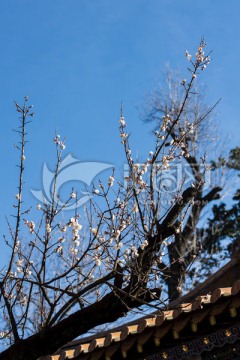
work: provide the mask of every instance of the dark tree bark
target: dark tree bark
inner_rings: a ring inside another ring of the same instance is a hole
[[[129,286],[119,293],[117,290],[108,294],[99,301],[83,309],[76,312],[52,327],[47,328],[40,332],[24,340],[20,340],[0,354],[0,360],[36,360],[45,355],[52,354],[57,351],[57,349],[78,336],[85,333],[96,326],[106,323],[115,321],[129,311],[129,309],[139,306],[144,302],[148,303],[153,300],[152,293],[157,294],[154,296],[159,297],[161,293],[161,289],[152,289],[147,291],[137,288],[135,292],[131,294]]]

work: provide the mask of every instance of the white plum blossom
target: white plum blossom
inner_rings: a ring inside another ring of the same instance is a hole
[[[98,230],[95,228],[91,228],[91,231],[93,235],[97,235]]]
[[[120,242],[116,245],[116,249],[119,250],[122,248],[123,244],[124,243]]]
[[[27,304],[27,297],[25,296],[23,296],[20,303],[21,303],[22,306],[26,306]]]
[[[54,139],[53,138],[53,142],[57,143],[57,145],[60,138],[60,135],[56,135]]]
[[[137,203],[136,203],[133,205],[132,212],[135,213],[139,212],[139,209]]]
[[[0,337],[4,338],[8,337],[8,331],[1,331],[0,333]]]
[[[125,220],[123,220],[120,225],[120,226],[119,230],[122,231],[127,227],[127,224]]]
[[[23,269],[20,267],[18,267],[16,268],[17,272],[22,273],[23,273]]]
[[[41,210],[41,204],[37,204],[37,210]]]
[[[76,198],[76,195],[73,191],[70,195],[71,198]]]
[[[51,227],[49,223],[47,223],[46,226],[46,231],[48,234],[51,233]]]
[[[167,115],[162,116],[162,122],[161,129],[162,131],[166,131],[168,125],[171,120],[171,118],[169,114],[165,114]]]
[[[191,56],[188,52],[186,49],[185,54],[189,62],[191,60]]]
[[[100,266],[101,264],[101,260],[98,258],[96,258],[95,261],[96,266]]]
[[[113,186],[114,181],[114,177],[112,176],[110,176],[108,180],[108,184],[110,187]]]
[[[144,225],[144,230],[147,231],[148,231],[148,227],[145,223]]]
[[[121,116],[119,122],[121,125],[121,126],[125,126],[126,124],[123,116]]]
[[[18,266],[22,266],[22,264],[24,261],[24,259],[20,259],[16,261],[16,265]]]
[[[105,241],[105,237],[104,236],[100,236],[102,237],[98,237],[100,238],[98,239],[100,243],[104,243]]]
[[[146,173],[148,168],[149,164],[143,164],[142,166],[142,170],[141,171],[143,174]]]
[[[78,251],[78,249],[72,247],[70,250],[72,254],[73,253],[75,255],[77,255]]]
[[[120,133],[120,137],[123,139],[126,139],[127,137],[127,133]]]
[[[135,257],[138,257],[139,256],[137,248],[131,244],[130,246],[131,250]]]
[[[146,239],[140,246],[140,247],[143,251],[147,245],[148,247],[148,242]]]
[[[28,226],[30,233],[34,233],[35,225],[36,224],[32,221],[25,220],[24,223],[27,227]]]
[[[121,233],[122,232],[118,229],[117,229],[114,234],[113,236],[116,240],[117,239],[120,237]]]
[[[82,225],[77,222],[77,219],[73,226],[74,230],[77,230],[78,231],[82,229]]]
[[[194,123],[193,123],[189,125],[189,132],[190,134],[194,132]]]
[[[62,245],[59,245],[55,250],[55,252],[60,254],[61,256],[63,253],[63,249]]]
[[[32,272],[28,267],[26,270],[26,275],[27,277],[31,276]]]
[[[162,163],[164,168],[167,169],[169,168],[169,157],[167,156],[163,156],[162,159]]]
[[[133,170],[134,172],[138,172],[139,168],[140,168],[140,164],[136,163],[133,165]]]

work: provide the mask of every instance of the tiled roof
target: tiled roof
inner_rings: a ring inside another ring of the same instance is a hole
[[[217,288],[211,293],[199,296],[190,302],[183,303],[172,309],[163,311],[141,319],[133,323],[121,327],[86,339],[77,340],[66,345],[53,355],[44,358],[44,360],[65,360],[70,359],[75,360],[79,359],[90,360],[101,360],[122,359],[127,357],[128,352],[135,350],[135,352],[140,354],[144,352],[145,346],[151,341],[153,347],[157,347],[162,343],[167,344],[174,341],[178,343],[182,338],[185,342],[187,333],[187,339],[193,339],[196,333],[206,342],[206,331],[210,331],[214,332],[220,316],[224,317],[224,322],[220,326],[226,326],[236,322],[240,314],[240,280],[236,280],[232,287]],[[230,330],[226,330],[227,337],[227,331],[231,334]],[[172,339],[166,341],[165,339]]]

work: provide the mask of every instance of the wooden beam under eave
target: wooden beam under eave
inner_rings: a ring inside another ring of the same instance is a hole
[[[72,350],[62,351],[60,355],[59,360],[73,359],[75,357],[74,355],[75,349]]]
[[[75,348],[74,355],[75,357],[82,353],[87,353],[89,349],[90,343],[84,343],[86,344],[81,344]]]
[[[103,338],[94,339],[91,341],[88,349],[89,352],[93,351],[96,348],[105,346],[104,345],[105,337],[101,337]]]
[[[120,347],[120,343],[115,343],[111,345],[106,348],[105,353],[105,360],[110,360],[111,358],[119,348]]]
[[[166,325],[165,326],[156,328],[156,329],[153,335],[154,337],[154,342],[156,346],[159,346],[160,344],[161,339],[168,333],[171,328],[173,324],[171,323],[170,323]]]
[[[121,340],[125,340],[128,336],[128,335],[138,333],[138,324],[136,325],[125,326],[121,332],[120,338]]]
[[[121,333],[121,331],[117,331],[117,332],[108,333],[105,338],[104,345],[106,347],[110,345],[111,343],[120,341]]]
[[[90,355],[89,360],[99,360],[103,357],[105,350],[106,349],[100,349],[102,350],[95,351],[91,354]]]
[[[222,287],[217,289],[216,289],[212,292],[211,297],[211,303],[213,303],[217,302],[220,297],[232,296],[231,295],[232,289],[231,287],[223,288]]]
[[[136,340],[136,337],[135,336],[126,340],[122,343],[120,349],[121,347],[121,351],[123,358],[127,358],[127,354],[130,349],[131,349],[134,344]]]

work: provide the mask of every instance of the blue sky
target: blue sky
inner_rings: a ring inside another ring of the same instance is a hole
[[[217,110],[216,126],[220,125],[223,136],[230,134],[230,146],[239,145],[239,92],[240,28],[239,17],[240,5],[239,0],[232,0],[228,2],[218,0],[195,2],[191,0],[43,0],[1,0],[0,5],[0,77],[1,81],[0,94],[0,112],[1,130],[0,134],[2,175],[0,188],[1,216],[0,224],[4,224],[4,214],[11,214],[16,192],[16,168],[17,154],[12,145],[18,140],[12,130],[17,125],[17,116],[13,104],[14,99],[19,102],[28,94],[34,106],[36,116],[29,128],[29,140],[26,165],[27,188],[41,188],[41,168],[46,160],[50,167],[54,165],[54,147],[52,141],[55,131],[67,140],[66,155],[70,152],[83,161],[97,161],[115,164],[120,167],[124,160],[118,132],[118,122],[120,102],[124,102],[125,116],[132,135],[132,141],[136,154],[145,155],[151,148],[150,128],[140,121],[136,106],[144,102],[144,95],[152,90],[166,63],[175,68],[180,68],[185,75],[187,63],[184,54],[186,48],[193,54],[203,34],[208,42],[208,49],[213,51],[211,64],[201,78],[207,87],[209,104],[223,98]],[[34,201],[33,197],[28,193],[28,201]]]

